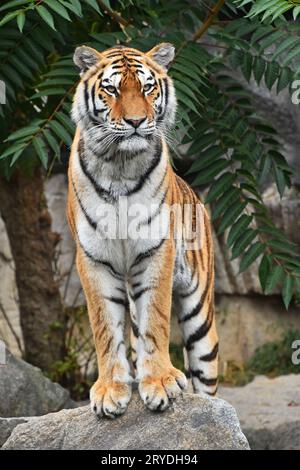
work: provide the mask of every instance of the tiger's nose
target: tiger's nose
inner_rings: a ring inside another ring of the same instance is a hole
[[[146,117],[138,119],[129,119],[123,118],[125,122],[132,126],[132,127],[137,128],[146,120]]]

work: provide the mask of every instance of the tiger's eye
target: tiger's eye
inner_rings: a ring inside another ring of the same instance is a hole
[[[116,93],[116,88],[114,86],[110,85],[106,87],[106,90],[110,93]]]
[[[149,91],[152,87],[152,85],[150,84],[145,84],[143,89],[145,92]]]

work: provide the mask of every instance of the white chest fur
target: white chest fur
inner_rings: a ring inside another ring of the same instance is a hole
[[[168,208],[164,203],[165,190],[161,184],[164,178],[167,166],[167,155],[161,147],[147,154],[138,155],[128,161],[114,161],[104,162],[91,155],[84,155],[84,163],[77,151],[74,155],[71,177],[74,184],[76,199],[76,226],[78,241],[86,253],[93,259],[109,262],[117,272],[124,274],[128,273],[135,260],[139,255],[156,246],[169,236],[169,225]]]

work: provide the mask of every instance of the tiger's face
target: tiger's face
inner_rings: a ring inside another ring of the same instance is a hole
[[[167,74],[167,69],[174,56],[174,47],[167,43],[162,43],[146,53],[141,52],[135,49],[119,46],[100,53],[93,49],[86,46],[78,47],[74,55],[74,62],[81,70],[81,80],[77,88],[74,100],[72,114],[76,123],[87,132],[90,139],[95,141],[102,149],[113,147],[118,150],[127,152],[141,150],[146,150],[153,140],[164,135],[173,123],[176,109],[176,99],[172,81]]]

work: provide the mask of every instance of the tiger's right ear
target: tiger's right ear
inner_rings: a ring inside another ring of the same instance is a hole
[[[90,47],[86,46],[81,46],[76,48],[73,58],[73,60],[75,64],[80,70],[81,74],[85,72],[92,66],[96,64],[101,58],[102,57],[100,53],[94,49]]]

